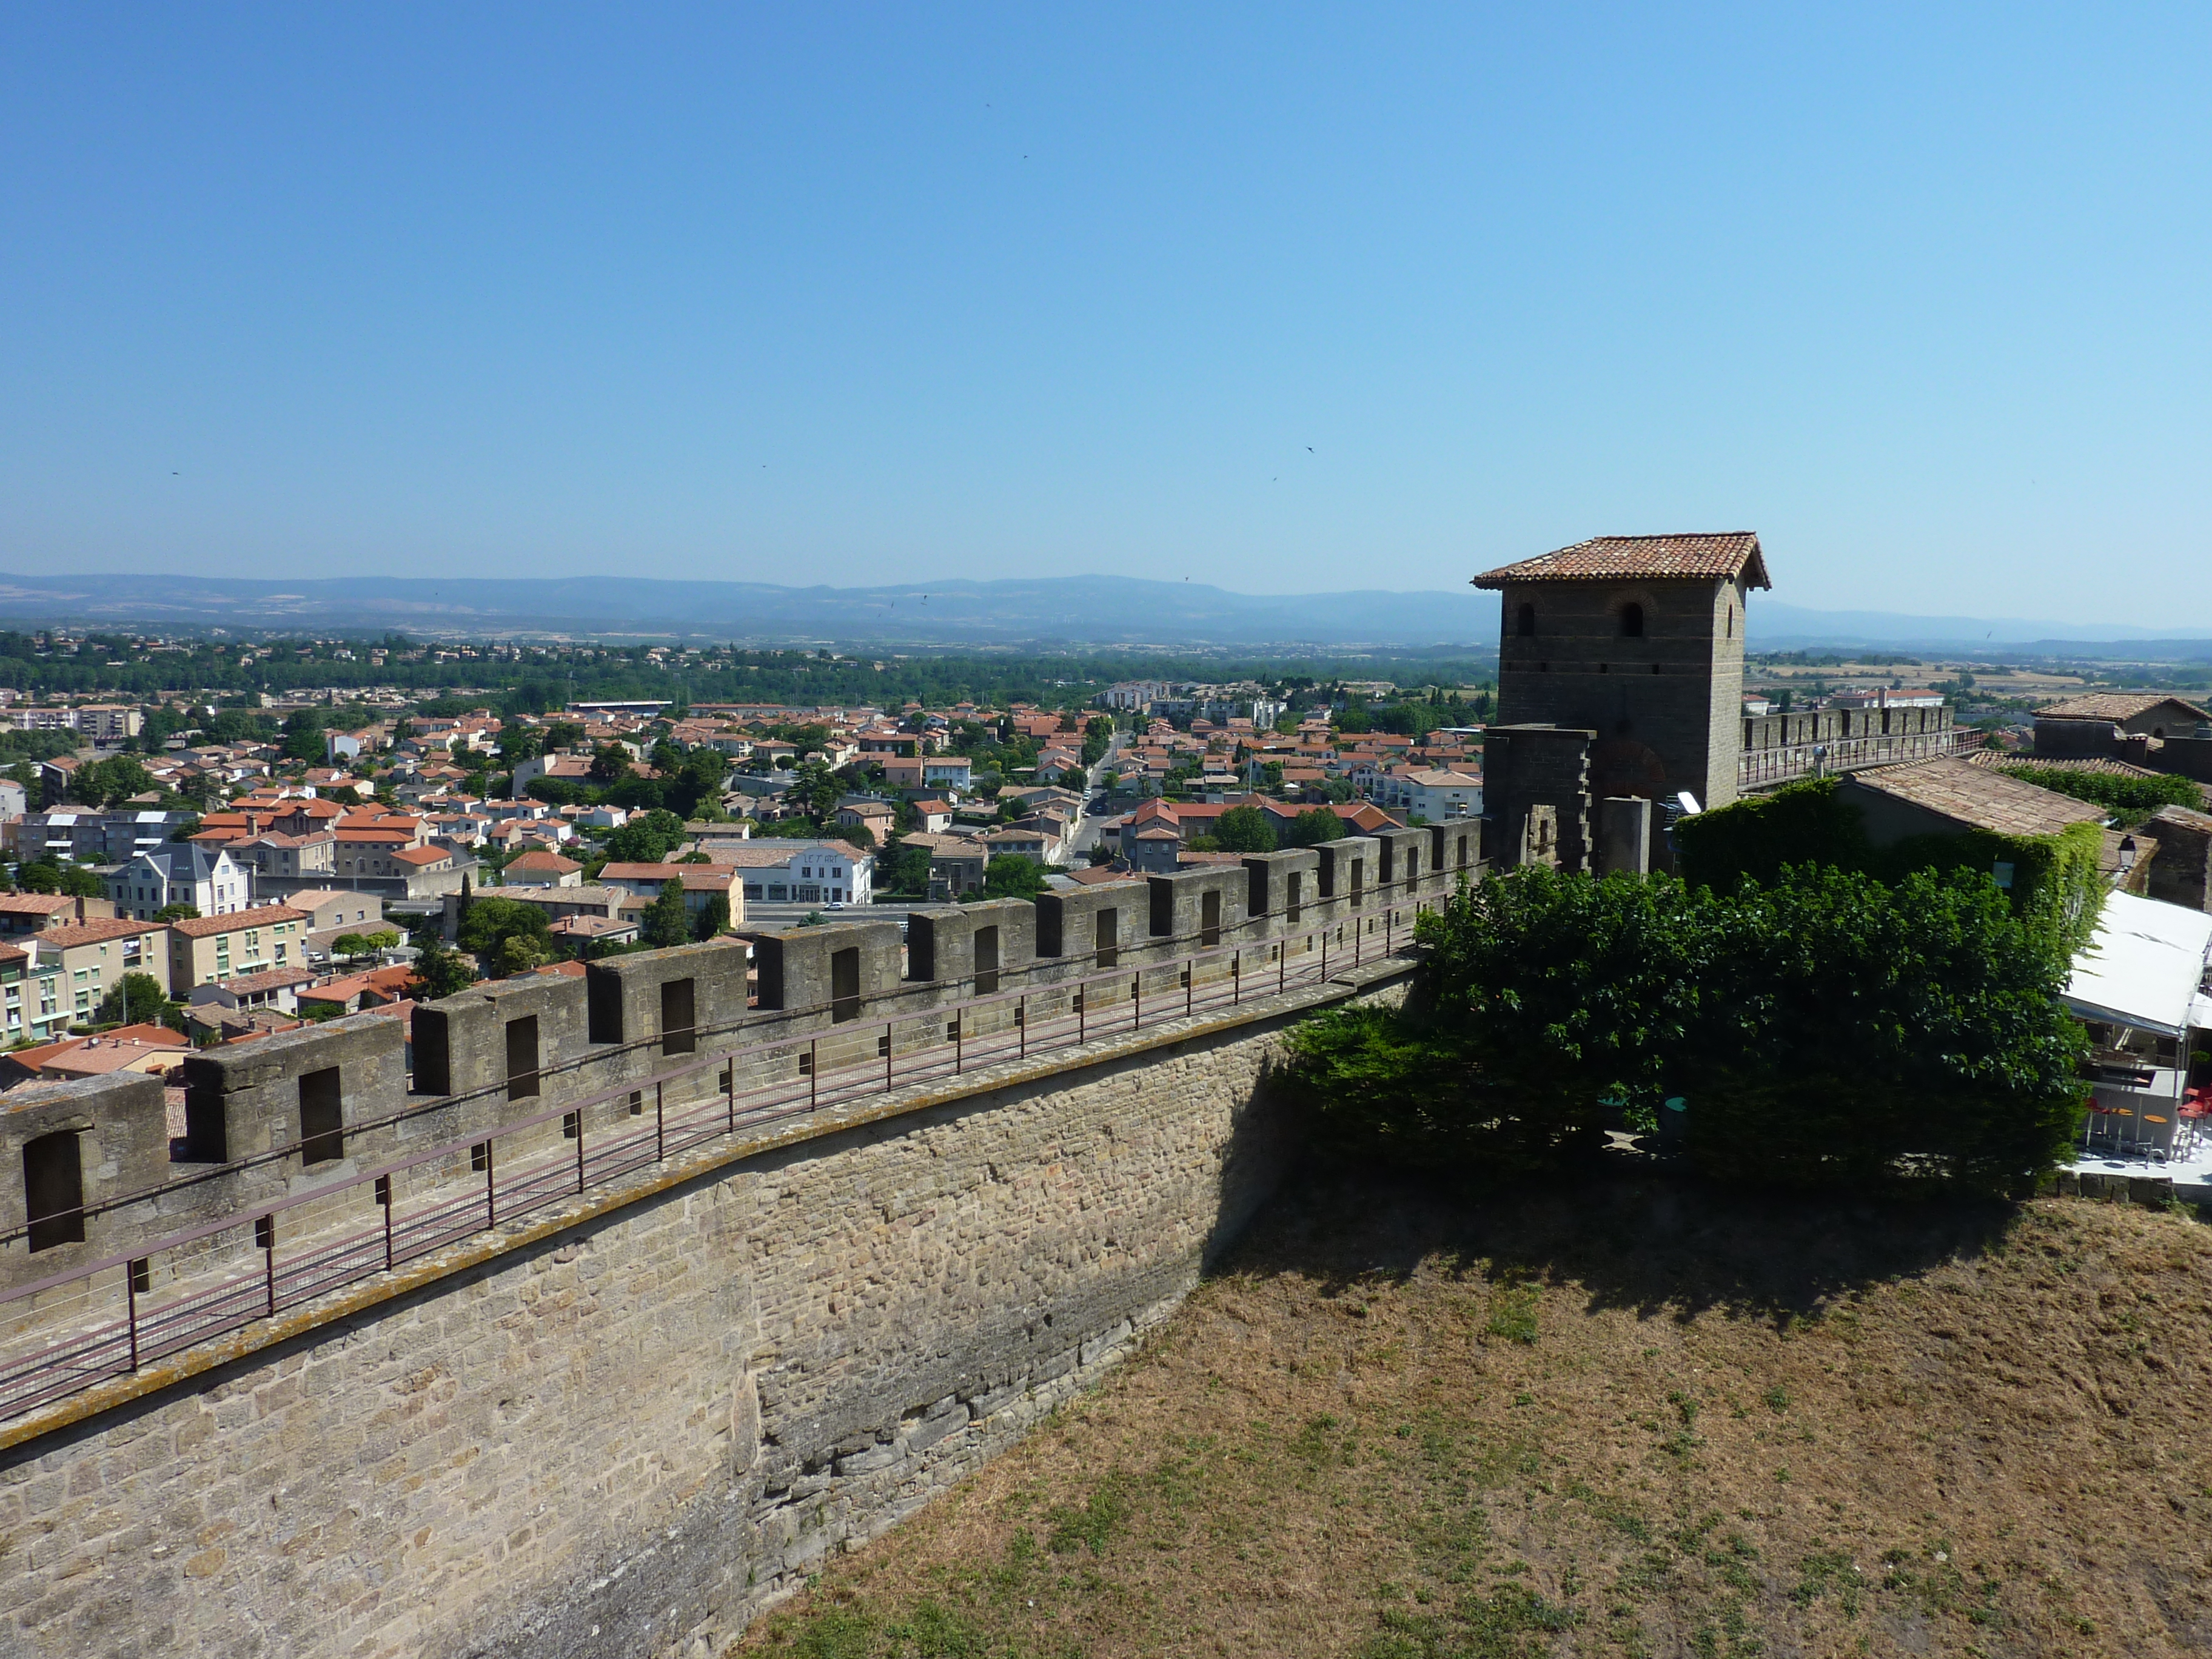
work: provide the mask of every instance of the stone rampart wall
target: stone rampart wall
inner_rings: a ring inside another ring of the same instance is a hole
[[[627,1655],[713,1652],[829,1550],[890,1527],[1089,1382],[1170,1309],[1272,1187],[1285,1156],[1285,1132],[1267,1082],[1289,1021],[1353,994],[1390,994],[1407,964],[1389,957],[1305,988],[1120,1035],[1070,1055],[1014,1061],[776,1131],[486,1234],[406,1276],[236,1340],[237,1355],[22,1431],[0,1457],[0,1650],[27,1655]],[[506,1099],[505,1032],[513,1018],[535,1018],[538,1054],[605,1093],[613,1073],[662,1063],[663,983],[684,977],[700,1028],[732,994],[715,946],[633,958],[597,985],[508,982],[449,1003],[452,1087],[496,1086],[459,1108],[489,1124],[537,1101]],[[352,1135],[355,1097],[422,1103],[395,1084],[388,1038],[355,1022],[251,1046],[196,1073],[198,1124],[234,1161],[297,1119],[306,1077],[340,1065],[349,1092],[343,1158],[379,1158],[448,1108]],[[1383,848],[1335,844],[1327,900],[1310,858],[1273,861],[1252,877],[1283,927],[1296,872],[1304,929],[1351,908],[1354,851],[1362,886],[1378,878]],[[884,945],[857,929],[815,929],[775,942],[784,992],[799,999],[840,948],[860,950],[865,996],[945,998],[947,988],[885,980]],[[252,1203],[310,1176],[294,1157],[169,1194],[167,1224],[219,1201]],[[1164,922],[1185,908],[1176,888],[1134,891],[1133,956],[1146,951],[1152,891]],[[1421,886],[1439,885],[1433,841],[1402,831],[1395,870],[1419,847]],[[952,913],[936,943],[949,962],[969,914]]]

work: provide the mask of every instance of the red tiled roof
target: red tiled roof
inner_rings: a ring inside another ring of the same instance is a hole
[[[311,920],[307,913],[281,905],[271,904],[215,916],[182,919],[168,924],[173,930],[191,938],[204,938],[276,922]]]
[[[52,915],[64,910],[74,911],[78,901],[71,896],[56,894],[13,893],[0,895],[0,914],[34,915]]]
[[[119,919],[100,920],[48,928],[36,937],[41,944],[62,949],[109,941],[162,930],[165,924]]]
[[[1533,558],[1487,571],[1472,579],[1476,587],[1500,588],[1510,583],[1551,580],[1596,580],[1635,579],[1723,580],[1742,575],[1749,587],[1771,588],[1755,532],[1596,538]]]

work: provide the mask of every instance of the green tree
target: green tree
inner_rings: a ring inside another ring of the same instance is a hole
[[[1323,1145],[1477,1177],[1560,1166],[1595,1152],[1609,1123],[1670,1127],[1695,1166],[1711,1176],[1747,1183],[1872,1188],[1916,1182],[1985,1194],[2021,1194],[2070,1149],[2083,1092],[2074,1075],[2083,1038],[2058,1001],[2069,964],[2046,931],[2020,917],[1984,872],[1914,871],[1893,887],[1861,872],[1808,867],[1723,893],[1661,878],[1595,879],[1534,869],[1485,879],[1417,925],[1428,952],[1404,1011],[1353,1008],[1311,1021],[1293,1041]]]
[[[1343,837],[1347,833],[1343,820],[1334,812],[1324,807],[1314,807],[1298,813],[1285,829],[1281,836],[1281,845],[1287,848],[1305,848]]]
[[[653,863],[661,862],[684,838],[684,821],[672,811],[653,808],[611,831],[602,844],[610,861]]]
[[[1013,898],[1033,899],[1046,890],[1045,870],[1034,860],[1018,854],[1000,854],[993,856],[987,864],[981,896],[985,898]]]
[[[137,794],[159,792],[155,780],[142,763],[125,754],[103,760],[90,762],[78,768],[70,782],[69,793],[73,799],[92,805],[112,808]]]
[[[691,936],[685,911],[683,884],[680,878],[663,883],[658,896],[647,907],[641,917],[641,937],[650,948],[665,948],[689,943]]]
[[[729,928],[731,919],[729,901],[724,894],[712,894],[694,921],[692,933],[694,939],[702,942],[716,939]]]
[[[794,770],[793,786],[786,798],[791,805],[819,823],[835,815],[845,790],[840,778],[823,761],[802,762]]]
[[[515,933],[501,939],[495,954],[503,976],[512,976],[528,972],[550,960],[553,954],[550,939],[538,939],[524,933]]]
[[[339,935],[331,943],[332,954],[349,958],[371,956],[380,951],[395,947],[399,942],[399,933],[392,930],[377,930],[366,933],[349,933]]]
[[[1278,843],[1274,828],[1267,814],[1260,807],[1246,805],[1231,808],[1220,816],[1212,838],[1223,850],[1243,853],[1265,853],[1275,850]]]
[[[324,736],[325,715],[320,709],[310,708],[299,709],[286,717],[281,728],[283,753],[286,758],[318,765],[326,758],[327,748]]]
[[[198,918],[200,914],[196,907],[187,902],[178,902],[163,907],[154,913],[153,921],[165,922]]]
[[[507,939],[520,936],[550,946],[549,921],[544,907],[526,902],[491,896],[478,896],[470,904],[457,929],[457,942],[463,950],[483,955],[495,953]]]
[[[465,957],[434,940],[423,944],[413,964],[416,998],[430,1000],[456,994],[475,981],[477,975]]]
[[[587,770],[587,777],[592,784],[605,787],[630,779],[634,776],[629,757],[627,751],[613,744],[601,744],[594,752]]]
[[[886,878],[886,885],[892,893],[906,896],[918,896],[927,894],[933,853],[927,846],[894,842],[878,863],[878,868]]]
[[[126,973],[103,999],[95,1014],[96,1024],[132,1024],[160,1021],[169,1006],[169,998],[158,980],[146,973]]]
[[[19,890],[35,893],[50,893],[78,897],[101,897],[103,886],[93,871],[72,863],[63,863],[49,858],[26,862],[19,866],[16,879]]]

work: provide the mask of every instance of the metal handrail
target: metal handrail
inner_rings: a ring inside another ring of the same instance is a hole
[[[1350,927],[1351,966],[1400,952],[1399,913],[1426,908],[1419,887],[1452,878],[1438,872],[1373,888],[1376,902],[1330,915],[1311,914],[1346,900],[1309,900],[1292,931],[939,1005],[714,1050],[298,1193],[289,1193],[1,1293],[1,1307],[123,1268],[125,1316],[83,1328],[0,1367],[0,1419],[15,1415],[221,1334],[397,1267],[714,1139],[1035,1053],[1060,1052],[1145,1029],[1146,981],[1174,977],[1153,1002],[1152,1020],[1181,1018],[1330,979],[1330,936]],[[251,1225],[261,1261],[248,1269],[228,1262],[205,1282],[156,1305],[138,1286],[154,1256]],[[319,1229],[292,1259],[281,1261],[278,1217],[367,1189],[381,1222],[363,1229]],[[461,1156],[483,1150],[482,1180],[441,1184],[402,1217],[391,1182],[398,1174]],[[544,1128],[557,1119],[574,1147],[522,1154],[511,1164],[494,1155],[493,1142]],[[651,1089],[652,1121],[589,1133],[584,1116],[593,1107],[639,1097]],[[880,1026],[877,1054],[822,1070],[822,1036],[844,1037]],[[804,1057],[798,1073],[738,1089],[738,1069],[748,1061]],[[720,1091],[671,1106],[670,1088],[720,1069]],[[1012,1007],[1013,1019],[991,1032],[973,1031],[978,1012]],[[898,1029],[927,1024],[937,1036],[899,1052]],[[1275,951],[1259,985],[1246,955],[1271,947]],[[1291,946],[1304,937],[1310,959],[1292,969]],[[1367,946],[1369,924],[1382,923],[1381,952]],[[497,1092],[502,1085],[441,1100],[443,1105]],[[1226,962],[1228,971],[1202,981],[1200,968]],[[602,1048],[592,1061],[642,1045]],[[1096,989],[1128,990],[1101,1005]],[[1158,938],[1127,951],[1130,955],[1158,949]],[[785,1016],[830,1012],[830,1004]]]

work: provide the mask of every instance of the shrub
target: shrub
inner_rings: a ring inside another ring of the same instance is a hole
[[[1592,879],[1531,868],[1468,888],[1418,925],[1430,951],[1403,1011],[1348,1008],[1308,1023],[1293,1036],[1294,1085],[1310,1104],[1323,1147],[1478,1176],[1559,1167],[1595,1150],[1612,1121],[1650,1129],[1663,1099],[1686,1099],[1685,1151],[1701,1171],[1729,1181],[1864,1188],[1911,1180],[1984,1193],[2021,1194],[2067,1152],[2079,1118],[2079,1030],[2058,1004],[2068,957],[1983,874],[1917,871],[1893,887],[1864,872],[1785,869],[1771,885],[1745,879],[1729,894],[1658,878]]]
[[[2043,788],[2104,807],[2132,822],[2139,822],[2166,805],[2179,805],[2202,811],[2205,801],[2201,787],[2188,777],[2166,774],[2142,776],[2022,763],[1999,767],[2006,775]]]

